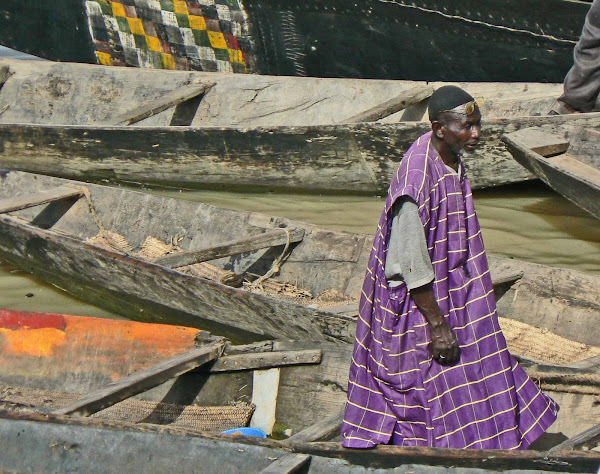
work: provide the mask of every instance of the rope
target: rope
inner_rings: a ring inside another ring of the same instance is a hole
[[[86,200],[89,210],[96,224],[99,229],[101,237],[104,239],[105,243],[113,249],[119,252],[124,253],[129,256],[135,256],[134,253],[124,248],[115,244],[114,239],[108,230],[107,231],[100,220],[94,205],[92,201],[90,192],[88,188],[84,186],[79,186],[73,185],[72,187],[81,191]]]
[[[283,264],[289,255],[288,251],[291,243],[290,240],[290,233],[288,229],[284,228],[282,229],[286,234],[287,240],[283,251],[279,257],[273,261],[271,268],[265,274],[254,281],[250,286],[260,286],[263,281],[269,278],[276,273],[278,273],[282,264]]]

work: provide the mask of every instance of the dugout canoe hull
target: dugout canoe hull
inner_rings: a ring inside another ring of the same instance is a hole
[[[21,1],[9,0],[0,7],[0,43],[49,59],[142,67],[301,76],[436,80],[521,81],[560,82],[572,63],[572,50],[581,32],[589,4],[581,1],[547,0],[540,9],[540,0],[495,0],[482,3],[469,0],[457,0],[451,5],[434,0],[384,2],[368,0],[358,3],[343,1],[326,4],[313,0],[301,4],[287,0],[254,0],[222,3],[186,1],[178,2],[127,2],[99,0],[58,0],[47,5],[31,0]]]
[[[301,192],[384,194],[403,154],[416,138],[428,130],[426,99],[377,123],[341,124],[344,120],[425,83],[406,81],[382,81],[299,78],[141,70],[74,64],[5,60],[0,63],[12,72],[0,90],[0,166],[88,181],[132,182],[180,188],[224,188],[230,190],[281,190]],[[599,115],[543,117],[562,90],[561,84],[522,84],[459,83],[475,96],[484,96],[484,134],[480,151],[464,161],[474,188],[491,187],[529,179],[534,176],[515,162],[499,140],[502,133],[544,124],[551,126],[576,126],[585,121],[600,122]],[[143,104],[152,103],[168,93],[185,87],[195,81],[209,85],[210,89],[195,102],[173,107],[131,126],[107,126],[101,124]]]
[[[273,440],[239,439],[234,440],[224,435],[204,435],[176,432],[164,427],[152,428],[131,426],[81,419],[62,419],[58,417],[34,415],[7,415],[0,412],[0,436],[3,440],[2,467],[8,470],[59,471],[92,469],[103,472],[121,472],[131,468],[158,473],[167,470],[209,472],[237,472],[242,465],[244,471],[259,472],[285,456],[293,453],[312,455],[306,472],[323,473],[340,471],[362,473],[370,469],[409,469],[415,473],[437,473],[441,468],[452,469],[469,468],[484,472],[512,471],[525,472],[596,472],[600,459],[600,454],[590,451],[578,451],[553,453],[529,451],[475,450],[453,450],[383,446],[366,451],[344,449],[337,443],[325,442],[300,444],[292,448],[283,449]],[[22,453],[24,447],[37,455],[24,457]]]
[[[93,182],[111,182],[140,183],[165,187],[239,190],[281,191],[353,194],[384,195],[403,155],[417,137],[429,130],[429,125],[421,122],[394,124],[373,124],[241,129],[223,128],[199,129],[183,127],[92,127],[18,124],[0,124],[0,139],[3,145],[0,154],[0,167]],[[600,125],[600,113],[593,113],[592,117],[564,116],[488,120],[483,123],[485,136],[477,154],[465,158],[465,166],[475,189],[519,182],[529,178],[527,171],[515,163],[499,139],[503,133],[539,125],[551,127],[577,126],[582,123]]]
[[[569,143],[568,149],[564,152],[545,157],[533,150],[524,139],[526,135],[508,134],[502,137],[516,161],[532,172],[547,185],[595,217],[600,219],[600,160],[597,155],[598,145],[600,144],[598,128],[596,124],[583,122],[581,126],[573,129],[559,129],[551,131],[543,129],[543,134],[548,134],[548,138],[559,137]],[[522,130],[523,134],[528,130]]]
[[[304,305],[276,298],[267,294],[254,293],[164,267],[135,255],[99,247],[86,241],[99,233],[98,221],[108,231],[120,235],[136,250],[151,236],[165,243],[177,239],[182,250],[191,250],[230,241],[232,236],[243,237],[282,227],[304,230],[304,239],[293,247],[275,280],[291,283],[315,296],[334,290],[358,302],[373,236],[328,230],[304,223],[243,211],[235,211],[202,204],[120,189],[19,172],[4,172],[0,178],[0,198],[14,198],[69,184],[87,188],[96,212],[94,218],[85,199],[60,202],[0,215],[0,254],[3,259],[91,303],[135,320],[195,326],[241,340],[279,338],[325,340],[353,343],[356,305],[346,311],[313,307],[317,300],[308,299]],[[496,257],[490,258],[493,277],[524,272],[519,281],[496,286],[499,315],[550,329],[558,335],[586,344],[596,344],[599,339],[600,297],[597,293],[600,276]],[[249,271],[261,275],[267,272],[283,250],[280,245],[259,256]],[[229,267],[236,262],[236,256],[212,262],[222,268]]]
[[[4,410],[0,410],[0,440],[3,446],[0,468],[11,471],[32,471],[99,470],[103,472],[118,472],[133,466],[149,472],[163,472],[167,467],[181,471],[198,469],[202,472],[235,472],[242,464],[245,470],[259,471],[287,455],[311,455],[308,472],[330,472],[341,469],[345,472],[362,472],[366,468],[388,469],[412,464],[415,472],[433,472],[441,467],[476,468],[490,470],[529,469],[562,472],[594,472],[600,462],[600,453],[578,451],[562,452],[459,450],[382,446],[366,451],[342,449],[339,442],[296,440],[282,441],[226,436],[190,426],[189,418],[180,424],[178,418],[134,423],[104,412],[91,418],[50,415],[49,410],[66,403],[59,398],[59,393],[86,394],[195,346],[196,330],[189,328],[74,316],[0,310],[0,332],[6,341],[0,354],[0,383],[3,387],[0,397]],[[266,351],[298,351],[315,348],[323,352],[320,363],[282,366],[278,383],[275,416],[280,426],[295,434],[322,421],[324,413],[339,413],[346,400],[346,386],[352,347],[337,344],[285,341],[275,341],[260,348]],[[134,400],[178,405],[223,406],[233,402],[250,400],[260,381],[250,369],[213,373],[191,372],[137,395]],[[593,425],[595,407],[593,391],[597,389],[597,372],[562,367],[525,364],[526,369],[546,390],[544,377],[553,374],[559,381],[549,393],[563,406],[556,425],[561,425],[548,436],[550,446]],[[596,382],[580,383],[579,388],[591,393],[569,393],[569,383],[586,374],[595,374]],[[35,389],[46,395],[41,398],[27,398]],[[335,437],[338,430],[331,430],[323,439]],[[23,449],[34,454],[22,457]]]

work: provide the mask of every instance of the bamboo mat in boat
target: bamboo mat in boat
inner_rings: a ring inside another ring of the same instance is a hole
[[[202,431],[219,431],[247,426],[254,411],[254,405],[242,402],[233,405],[219,406],[180,405],[168,403],[153,402],[135,399],[127,399],[90,416],[103,419],[136,423],[147,423],[194,429]],[[82,397],[81,394],[54,392],[22,387],[0,386],[0,407],[11,410],[30,409],[46,412],[66,406]]]
[[[592,346],[570,340],[553,333],[546,329],[540,328],[515,320],[499,317],[500,325],[507,342],[510,352],[538,361],[554,365],[569,365],[579,361],[600,355],[600,347]]]

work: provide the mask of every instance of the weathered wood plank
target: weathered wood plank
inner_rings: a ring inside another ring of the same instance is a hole
[[[595,187],[600,191],[600,170],[587,164],[568,154],[558,155],[547,159],[549,163],[555,167],[560,171],[571,176],[572,177]]]
[[[0,167],[84,180],[132,181],[169,186],[198,188],[226,186],[231,189],[258,189],[320,191],[331,193],[375,194],[385,192],[403,154],[416,138],[430,129],[429,124],[412,122],[393,124],[367,124],[314,127],[278,127],[274,129],[198,128],[162,127],[158,128],[136,127],[104,128],[100,127],[0,124],[0,139],[4,146],[0,153]],[[500,136],[505,132],[540,124],[586,123],[589,127],[600,124],[600,114],[572,114],[588,116],[583,118],[569,116],[533,117],[485,121],[481,150],[464,160],[473,188],[493,186],[529,179],[532,175],[516,162],[500,141]]]
[[[160,425],[137,424],[88,418],[18,413],[2,411],[0,415],[4,443],[2,460],[13,459],[21,461],[22,470],[33,470],[37,472],[64,471],[64,466],[89,468],[91,461],[103,468],[109,465],[131,469],[138,458],[142,459],[137,470],[147,469],[147,446],[153,446],[160,467],[178,465],[177,472],[189,470],[190,464],[181,462],[181,452],[186,453],[195,461],[191,466],[206,465],[214,456],[218,457],[215,469],[230,461],[238,467],[257,450],[263,463],[255,472],[268,467],[265,462],[267,457],[278,457],[282,455],[282,449],[275,450],[279,444],[273,440],[240,436],[234,439],[230,436],[206,433],[200,433],[196,430]],[[485,469],[491,472],[513,469],[520,470],[597,473],[600,453],[592,451],[537,452],[530,450],[465,450],[438,448],[379,446],[372,450],[351,450],[344,448],[337,442],[300,443],[290,448],[295,453],[313,455],[313,461],[327,462],[331,464],[320,464],[325,472],[333,472],[343,459],[347,464],[348,472],[364,472],[366,467],[373,469],[392,469],[414,464],[435,472],[435,466],[460,468]],[[23,458],[23,442],[36,447],[36,456]],[[57,445],[63,455],[56,456],[57,429],[64,443]],[[69,464],[65,459],[78,459],[79,464]],[[77,449],[68,449],[73,447],[72,440],[77,440]],[[247,451],[243,448],[249,445],[255,448]]]
[[[536,128],[527,128],[508,134],[512,140],[515,140],[534,152],[542,156],[547,157],[566,152],[570,145],[570,141],[562,136],[548,133]]]
[[[555,452],[577,450],[585,446],[594,447],[599,440],[600,442],[600,423],[594,426],[552,448],[549,452]]]
[[[279,337],[291,339],[335,340],[354,341],[355,324],[352,318],[329,314],[319,309],[304,307],[274,298],[237,289],[181,273],[109,250],[99,249],[72,237],[23,223],[11,217],[0,215],[0,251],[6,260],[58,285],[89,302],[133,319],[151,322],[167,322],[202,328],[217,333],[230,335],[241,341]]]
[[[113,383],[104,388],[91,393],[74,403],[52,412],[56,415],[81,415],[86,416],[94,413],[125,399],[159,385],[170,379],[190,371],[219,357],[224,347],[224,342],[219,342],[196,348],[167,360],[151,368],[138,372]]]
[[[280,458],[265,469],[261,470],[261,474],[290,474],[299,472],[310,463],[312,458],[310,455],[298,454],[289,454]]]
[[[283,245],[287,243],[294,243],[302,241],[304,234],[304,229],[292,229],[290,230],[278,229],[246,238],[228,242],[220,245],[170,254],[154,261],[156,264],[170,268],[175,268],[195,264],[237,254],[255,251],[268,247]]]
[[[260,341],[255,343],[240,345],[226,345],[226,348],[222,357],[226,357],[235,355],[239,354],[258,353],[270,352],[273,351],[273,341]]]
[[[187,85],[174,90],[166,94],[161,98],[151,103],[140,106],[132,110],[119,115],[109,120],[92,124],[117,126],[120,125],[131,125],[157,114],[167,109],[203,94],[212,87],[213,84],[205,84],[201,83]]]
[[[547,158],[543,158],[529,148],[522,142],[515,138],[515,134],[506,134],[503,139],[515,160],[528,169],[549,186],[591,214],[600,219],[600,169],[582,161],[566,153]],[[567,132],[566,127],[561,127],[557,131]]]
[[[281,443],[285,445],[291,445],[298,441],[311,442],[325,440],[340,433],[341,428],[345,411],[345,406],[333,415],[324,419],[293,435]]]
[[[374,122],[381,119],[398,112],[406,108],[411,105],[416,104],[431,96],[435,89],[429,85],[417,87],[404,91],[397,96],[385,102],[344,120],[339,123],[346,124],[365,122]]]
[[[322,357],[322,352],[319,348],[315,350],[285,351],[241,354],[224,356],[220,358],[210,367],[201,370],[213,373],[214,372],[237,371],[245,370],[264,369],[274,367],[279,367],[292,365],[313,364],[320,364]]]
[[[512,284],[523,277],[524,273],[522,270],[508,270],[504,271],[497,272],[499,271],[492,272],[492,285],[495,286],[508,283]]]
[[[41,205],[60,200],[80,197],[84,194],[81,190],[71,187],[63,186],[51,190],[30,195],[0,200],[0,213],[5,213],[24,209]]]

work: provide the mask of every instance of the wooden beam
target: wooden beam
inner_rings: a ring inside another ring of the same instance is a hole
[[[492,274],[492,285],[495,286],[502,284],[513,283],[523,277],[523,271],[517,270],[504,270],[506,271],[494,272]]]
[[[143,105],[105,121],[99,122],[92,122],[92,124],[99,125],[131,125],[157,114],[169,108],[177,105],[205,93],[215,84],[190,84],[171,91],[160,98],[148,104]]]
[[[510,139],[520,143],[521,145],[542,156],[547,157],[557,155],[566,152],[570,145],[569,140],[561,136],[545,132],[537,128],[525,128],[506,135],[511,138]]]
[[[343,408],[333,415],[324,419],[313,425],[308,427],[301,431],[282,441],[281,444],[286,445],[292,445],[296,442],[311,442],[325,440],[340,434],[340,432],[345,412],[345,405]]]
[[[273,347],[274,341],[270,340],[271,341],[261,341],[253,343],[242,345],[231,345],[227,344],[224,353],[224,357],[236,355],[240,354],[255,353],[260,353],[269,352],[273,351]]]
[[[300,454],[288,454],[274,462],[268,467],[261,471],[260,474],[290,474],[299,472],[310,463],[312,457],[310,455]]]
[[[289,237],[284,229],[278,229],[273,231],[225,243],[220,245],[171,254],[153,261],[154,263],[169,268],[175,268],[208,261],[224,257],[258,250],[269,247],[283,245],[288,242],[293,243],[301,241],[304,236],[304,229],[298,229],[289,230]]]
[[[81,197],[84,193],[80,190],[72,187],[64,186],[56,188],[30,195],[0,200],[0,213],[5,213],[24,209],[60,200]]]
[[[101,389],[93,392],[65,407],[52,411],[56,415],[79,415],[86,416],[97,412],[123,400],[161,384],[170,379],[190,371],[219,357],[224,347],[224,342],[219,342],[196,348],[171,358],[157,365],[136,373],[112,383]]]
[[[374,122],[398,112],[411,105],[418,103],[431,96],[434,91],[433,86],[428,85],[412,88],[404,91],[397,96],[385,102],[344,120],[339,123],[344,124],[366,122]]]
[[[550,452],[576,450],[587,445],[590,447],[600,441],[600,424],[598,424],[574,436],[554,447],[550,449]]]
[[[293,365],[312,364],[320,364],[322,357],[322,351],[318,349],[316,350],[286,351],[268,352],[251,353],[223,356],[210,367],[201,370],[212,373],[217,372],[263,369]]]

